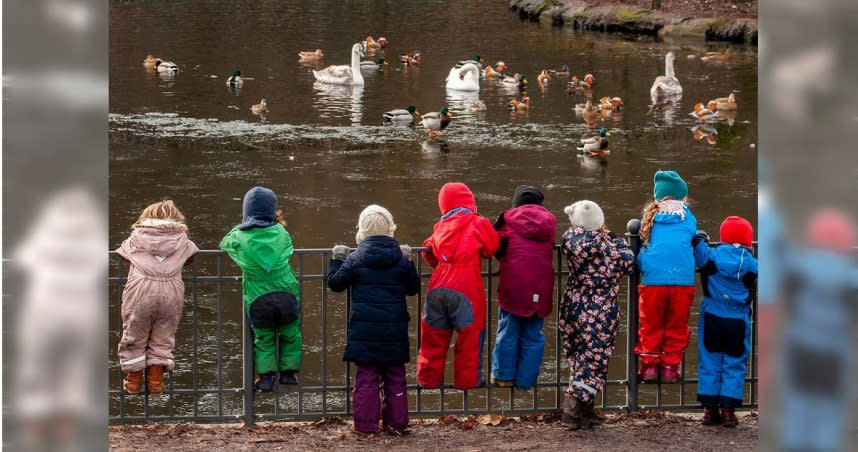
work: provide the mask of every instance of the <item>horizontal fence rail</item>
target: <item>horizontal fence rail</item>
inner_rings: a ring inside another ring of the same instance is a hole
[[[297,386],[276,386],[273,393],[255,392],[252,333],[244,312],[241,294],[241,272],[222,250],[201,250],[182,276],[186,287],[186,299],[176,340],[175,369],[166,375],[163,395],[129,394],[122,389],[122,375],[115,352],[121,333],[121,295],[127,276],[127,263],[111,251],[110,300],[110,423],[135,423],[161,421],[222,422],[242,420],[247,427],[261,420],[314,420],[325,416],[350,416],[353,366],[341,360],[345,344],[347,315],[350,307],[350,294],[332,294],[325,284],[331,249],[298,249],[290,262],[300,283],[300,309],[304,347]],[[456,390],[447,382],[437,389],[423,389],[415,383],[415,362],[420,343],[420,316],[424,299],[425,283],[419,295],[408,298],[412,360],[407,366],[409,410],[412,415],[479,414],[487,413],[522,414],[560,409],[568,382],[568,370],[556,324],[557,313],[569,273],[558,244],[555,248],[555,307],[545,322],[546,347],[538,382],[532,390],[486,386],[470,390]],[[628,277],[624,315],[605,387],[597,401],[602,410],[681,409],[696,408],[696,362],[683,359],[681,380],[673,384],[643,384],[637,380],[637,359],[633,352],[638,330],[637,291],[640,275],[636,272]],[[495,333],[497,265],[489,258],[482,265],[487,307],[485,340],[481,361],[484,381],[489,381]],[[752,341],[744,407],[757,407],[757,339],[756,300],[753,300]],[[424,283],[431,276],[431,269],[417,254],[424,249],[414,247],[414,262]],[[636,251],[640,243],[636,234],[625,234]],[[696,356],[696,333],[687,350]],[[451,381],[452,359],[448,359],[446,381]],[[697,296],[691,319],[696,317]],[[638,232],[631,221],[630,230]]]

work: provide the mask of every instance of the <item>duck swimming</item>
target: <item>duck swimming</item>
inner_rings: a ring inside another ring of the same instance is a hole
[[[580,142],[581,144],[577,149],[583,153],[587,153],[592,156],[601,154],[606,155],[610,153],[609,147],[609,143],[606,137],[610,135],[607,131],[607,129],[603,127],[599,131],[598,135],[589,137],[582,138]]]
[[[537,75],[537,80],[538,84],[542,85],[546,85],[551,82],[551,77],[546,69],[542,69],[542,70],[538,76]]]
[[[604,110],[608,110],[621,111],[624,107],[622,99],[618,97],[604,97],[600,99],[600,108]]]
[[[727,51],[721,52],[706,52],[700,59],[701,61],[708,62],[721,62],[726,61],[730,59],[734,56],[734,52],[730,49],[725,50]]]
[[[479,112],[486,111],[487,107],[484,101],[482,100],[476,100],[469,106],[469,110],[475,112]]]
[[[657,103],[669,99],[676,99],[682,96],[682,87],[675,76],[674,67],[675,54],[669,51],[665,57],[665,75],[659,76],[655,79],[650,91],[653,103]]]
[[[508,104],[508,110],[512,111],[516,111],[516,110],[520,111],[529,110],[530,105],[531,101],[529,97],[525,92],[520,99],[512,99]]]
[[[415,114],[419,115],[414,105],[409,105],[404,109],[397,109],[389,111],[383,114],[384,122],[412,122]]]
[[[728,97],[724,97],[715,99],[716,106],[718,111],[737,111],[738,107],[734,93],[730,93]]]
[[[422,57],[421,53],[418,51],[414,51],[411,55],[405,54],[400,54],[400,62],[404,65],[418,65],[421,63]]]
[[[243,85],[243,80],[241,77],[241,70],[235,70],[232,75],[226,81],[226,85],[230,87],[239,88]]]
[[[442,135],[442,130],[446,128],[451,121],[448,108],[446,106],[441,108],[439,112],[434,112],[422,115],[422,124],[428,131],[430,137]]]
[[[570,71],[568,65],[564,64],[560,69],[549,70],[549,74],[550,73],[557,77],[569,77],[570,75]]]
[[[316,80],[324,83],[346,85],[364,85],[364,80],[360,72],[360,58],[364,53],[361,42],[353,45],[351,55],[351,65],[333,65],[318,71],[314,70],[313,73]]]
[[[323,59],[324,55],[321,49],[318,49],[312,52],[310,51],[302,51],[298,52],[299,60],[318,60]]]
[[[361,61],[360,65],[362,69],[376,69],[380,70],[384,68],[383,67],[388,65],[388,62],[383,58],[379,57],[372,61]]]
[[[573,76],[570,82],[567,83],[567,87],[571,88],[586,89],[591,89],[595,81],[594,75],[587,73],[584,78],[579,80],[578,76]]]
[[[580,113],[584,120],[588,128],[594,128],[597,121],[602,120],[601,112],[600,108],[592,105],[592,101],[588,99],[585,104],[581,109],[580,107]],[[579,113],[579,107],[580,106],[576,105],[576,113]]]
[[[702,121],[715,117],[717,113],[717,104],[714,100],[710,100],[704,107],[704,103],[697,103],[694,107],[694,111],[688,114]]]
[[[256,104],[250,107],[251,112],[255,115],[259,115],[268,112],[266,101],[263,97],[260,102],[259,104]]]

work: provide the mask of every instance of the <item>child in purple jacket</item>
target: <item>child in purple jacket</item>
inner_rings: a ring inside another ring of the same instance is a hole
[[[523,185],[516,188],[513,198],[513,208],[502,213],[494,224],[500,238],[500,248],[495,255],[500,263],[498,294],[498,329],[492,362],[492,382],[501,388],[514,386],[528,390],[536,383],[543,355],[545,338],[542,332],[543,320],[552,311],[553,299],[552,295],[554,274],[553,254],[556,220],[554,215],[541,205],[544,195],[535,187]]]

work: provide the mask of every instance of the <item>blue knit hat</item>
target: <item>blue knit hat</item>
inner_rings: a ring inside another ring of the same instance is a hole
[[[242,207],[243,223],[239,224],[237,229],[244,230],[255,228],[263,228],[271,226],[275,224],[277,200],[275,193],[271,190],[263,187],[258,186],[252,188],[245,194]]]
[[[684,199],[688,193],[687,183],[682,179],[676,171],[656,171],[654,178],[654,198],[657,202],[667,197],[679,200]]]

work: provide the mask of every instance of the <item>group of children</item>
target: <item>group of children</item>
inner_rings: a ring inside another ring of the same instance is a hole
[[[695,267],[700,271],[704,297],[700,307],[698,397],[704,408],[703,424],[737,425],[734,408],[741,405],[750,343],[750,304],[756,282],[757,262],[751,250],[753,231],[748,220],[729,216],[720,227],[720,244],[713,248],[688,207],[686,182],[674,171],[657,171],[654,180],[654,200],[645,208],[641,231],[642,246],[637,257],[627,243],[607,228],[602,209],[593,201],[582,200],[564,208],[571,224],[562,236],[561,251],[571,272],[558,311],[558,329],[570,370],[562,421],[575,429],[599,424],[604,419],[594,408],[595,395],[603,389],[619,323],[619,281],[637,265],[641,272],[637,355],[641,358],[639,377],[645,381],[675,382],[680,378],[679,367],[690,336],[688,322],[695,286]],[[492,356],[491,383],[500,387],[531,388],[536,384],[544,350],[543,320],[553,310],[555,216],[542,206],[543,194],[532,185],[516,188],[510,209],[501,213],[495,223],[478,214],[474,195],[464,183],[445,183],[437,196],[441,216],[423,245],[422,258],[433,267],[423,308],[417,366],[417,384],[428,389],[440,387],[452,336],[456,332],[453,386],[461,390],[484,386],[482,358],[485,341],[486,294],[481,273],[483,260],[494,256],[499,262],[497,338]],[[405,363],[410,362],[409,319],[405,297],[417,294],[421,285],[409,245],[401,245],[393,238],[396,225],[389,210],[372,204],[359,213],[355,251],[344,245],[334,245],[326,281],[333,292],[352,291],[344,360],[356,364],[353,404],[355,432],[374,433],[380,429],[401,436],[409,425]],[[172,370],[174,339],[183,303],[181,269],[198,249],[187,237],[183,217],[170,200],[148,206],[117,253],[132,264],[122,299],[123,335],[118,348],[126,392],[141,392],[144,368],[150,395],[163,391],[163,372]],[[243,199],[243,221],[224,236],[219,246],[241,267],[244,308],[252,326],[258,390],[271,391],[279,373],[279,384],[297,385],[302,346],[298,283],[288,262],[294,249],[274,192],[260,186],[249,190]],[[280,357],[275,356],[275,338],[280,337]]]

